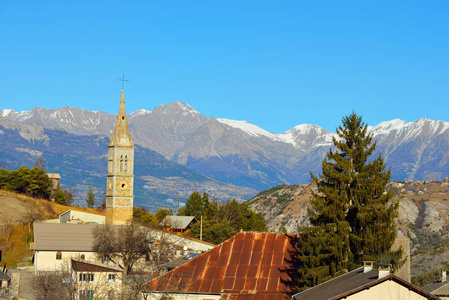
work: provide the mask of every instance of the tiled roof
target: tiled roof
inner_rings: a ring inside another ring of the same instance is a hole
[[[42,223],[34,223],[34,249],[42,251],[93,251],[94,239],[94,230],[100,226],[106,226],[106,225],[90,224]],[[108,225],[114,227],[124,225]]]
[[[442,296],[449,296],[449,282],[447,281],[439,281],[426,286],[422,289],[430,293],[441,297]]]
[[[363,274],[363,267],[362,267],[337,277],[294,295],[293,300],[301,300],[305,299],[310,300],[330,300],[344,299],[348,296],[381,283],[385,281],[392,280],[404,286],[418,294],[423,295],[429,299],[440,299],[438,298],[412,284],[394,275],[389,275],[379,279],[378,276],[378,270],[374,269]]]
[[[284,270],[288,268],[287,262],[290,258],[289,254],[293,249],[288,235],[269,233],[257,233],[243,232],[238,234],[209,251],[199,256],[171,271],[149,282],[143,289],[149,291],[165,291],[168,283],[174,286],[176,291],[189,293],[222,294],[222,299],[237,300],[268,299],[287,299],[291,288],[285,283],[292,281]]]
[[[196,218],[193,216],[167,216],[161,221],[160,225],[164,227],[169,227],[172,229],[180,229],[184,230],[185,229],[194,221],[196,222]]]
[[[34,234],[35,250],[71,251],[93,251],[93,246],[94,242],[93,231],[98,225],[90,224],[76,224],[42,223],[34,223]]]

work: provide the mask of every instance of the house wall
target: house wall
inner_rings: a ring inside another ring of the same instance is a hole
[[[385,300],[418,300],[427,299],[426,297],[422,296],[411,290],[403,286],[398,283],[391,280],[388,280],[369,288],[347,297],[346,299],[351,300],[364,300],[368,299]]]
[[[77,294],[79,295],[80,290],[94,290],[94,299],[108,299],[108,292],[113,289],[117,298],[121,292],[122,288],[122,277],[121,272],[115,272],[111,271],[107,272],[99,272],[79,271],[77,272],[73,271],[76,284]],[[79,282],[79,274],[84,274],[94,274],[94,282]],[[116,279],[114,283],[110,283],[108,279],[108,274],[115,274]]]
[[[91,261],[98,261],[98,260],[94,252],[86,252],[88,251],[80,252],[66,251],[62,251],[62,259],[56,259],[56,255],[58,251],[46,251],[36,250],[34,254],[34,269],[35,273],[43,271],[52,271],[59,270],[67,266],[71,258],[75,258],[79,259],[83,253],[85,255],[85,259]]]

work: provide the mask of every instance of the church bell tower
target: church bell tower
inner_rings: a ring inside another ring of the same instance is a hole
[[[117,118],[114,131],[111,135],[110,142],[108,146],[108,157],[106,203],[106,224],[122,225],[126,224],[133,219],[133,187],[134,177],[133,173],[134,165],[134,147],[131,134],[129,132],[125,104],[124,90],[122,89],[119,112]]]

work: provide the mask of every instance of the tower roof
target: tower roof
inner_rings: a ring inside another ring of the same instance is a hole
[[[109,147],[115,146],[130,147],[134,147],[132,140],[132,136],[129,132],[127,117],[126,113],[125,104],[124,90],[122,89],[120,104],[119,112],[118,113],[114,131],[111,136]]]

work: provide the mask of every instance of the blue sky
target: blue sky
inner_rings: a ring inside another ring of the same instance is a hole
[[[3,1],[0,5],[0,88],[0,109],[30,110],[34,106],[49,108],[70,106],[116,113],[118,109],[122,72],[129,81],[125,86],[128,113],[143,108],[150,110],[159,105],[178,100],[185,102],[206,116],[249,121],[271,132],[280,133],[302,123],[315,124],[333,132],[343,116],[354,110],[361,114],[369,125],[397,118],[410,122],[420,118],[449,121],[449,1],[191,1],[166,1]]]

